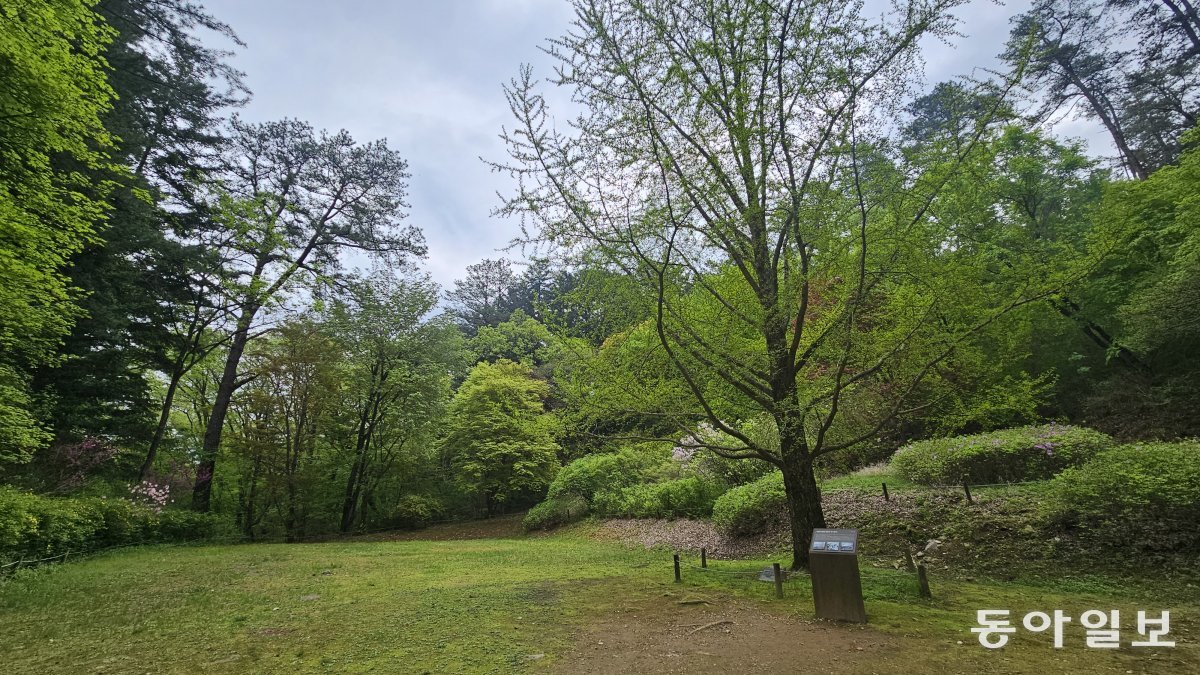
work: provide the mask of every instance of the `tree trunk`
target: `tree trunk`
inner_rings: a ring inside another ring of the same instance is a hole
[[[224,424],[231,402],[233,394],[237,387],[237,373],[249,336],[250,327],[257,308],[252,306],[246,308],[239,320],[232,339],[224,368],[204,435],[199,466],[193,493],[193,509],[206,513],[210,508],[211,496],[211,486],[215,470],[215,463],[221,440]]]
[[[139,482],[144,481],[152,468],[159,447],[165,434],[173,404],[173,399],[177,391],[179,383],[184,373],[181,366],[177,365],[172,373],[169,385],[165,395],[160,414],[160,418],[153,437],[148,447],[146,456],[139,470],[138,478]]]
[[[813,470],[811,457],[794,457],[790,460],[786,458],[782,469],[789,510],[793,551],[792,570],[806,569],[809,562],[809,550],[813,529],[826,527],[821,502],[821,496]]]

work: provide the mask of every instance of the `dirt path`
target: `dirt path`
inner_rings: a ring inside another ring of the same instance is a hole
[[[873,672],[881,659],[898,650],[894,638],[866,627],[831,624],[769,613],[756,607],[754,602],[723,595],[705,595],[706,604],[679,604],[688,598],[673,595],[649,600],[624,608],[576,634],[573,651],[555,665],[554,672],[566,674],[685,673],[783,673],[792,672],[843,673]]]

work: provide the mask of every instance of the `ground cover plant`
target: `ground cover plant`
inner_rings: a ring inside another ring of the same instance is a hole
[[[813,630],[823,640],[841,640],[845,650],[834,670],[905,668],[909,673],[942,672],[941,658],[953,658],[959,667],[977,672],[1155,667],[1181,672],[1200,665],[1200,654],[1191,638],[1199,630],[1197,596],[1172,598],[1172,629],[1181,647],[1159,652],[1154,660],[1135,650],[1053,650],[1039,634],[1018,636],[1013,646],[998,654],[980,648],[969,631],[977,607],[997,605],[1019,612],[1056,607],[1075,613],[1094,606],[1119,608],[1131,617],[1135,608],[1159,608],[1162,595],[1149,583],[1123,588],[1113,583],[1050,584],[969,582],[934,576],[934,600],[919,600],[911,573],[864,565],[864,585],[872,624],[867,628],[813,626],[806,577],[792,577],[780,602],[771,598],[771,585],[750,579],[771,560],[713,561],[714,569],[745,573],[742,577],[698,572],[696,559],[686,555],[684,584],[672,583],[669,550],[645,550],[592,539],[586,526],[553,536],[517,537],[513,518],[504,529],[480,533],[489,538],[439,540],[439,527],[425,540],[145,548],[116,552],[73,564],[27,571],[0,584],[0,618],[6,628],[0,656],[11,672],[196,672],[359,672],[363,671],[448,672],[584,671],[625,657],[617,645],[597,645],[592,633],[612,623],[632,628],[623,635],[685,635],[700,616],[735,617],[746,626],[783,624],[798,642]],[[735,624],[719,637],[729,649],[750,636]],[[773,643],[787,659],[804,658],[791,641]],[[678,642],[704,652],[703,634]],[[654,649],[635,639],[631,652]],[[465,530],[448,527],[447,534],[460,537]]]

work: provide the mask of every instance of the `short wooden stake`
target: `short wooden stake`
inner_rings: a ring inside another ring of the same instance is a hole
[[[906,562],[907,569],[911,572],[916,572],[916,566],[910,550],[909,549],[907,544],[905,544],[903,550]]]
[[[968,484],[964,482],[963,486],[967,502],[969,503],[973,503],[973,499]]]
[[[917,564],[917,571],[920,596],[924,598],[932,598],[927,576],[926,568],[923,562]]]
[[[775,596],[778,598],[783,598],[783,579],[780,564],[778,563],[773,563],[773,568],[775,592]]]
[[[884,482],[882,485],[883,496],[886,501],[890,501],[890,497],[886,483]]]
[[[681,583],[680,559],[678,554],[674,554],[674,574],[676,583]]]
[[[706,548],[701,547],[701,568],[707,568]]]

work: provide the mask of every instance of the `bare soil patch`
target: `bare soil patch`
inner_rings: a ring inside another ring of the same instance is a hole
[[[708,603],[680,604],[681,596],[673,594],[644,600],[615,611],[575,635],[575,645],[571,652],[554,666],[554,672],[567,674],[668,673],[771,673],[790,672],[850,673],[878,671],[879,661],[899,651],[895,639],[868,627],[809,620],[765,611],[754,602],[725,595],[705,594]]]

